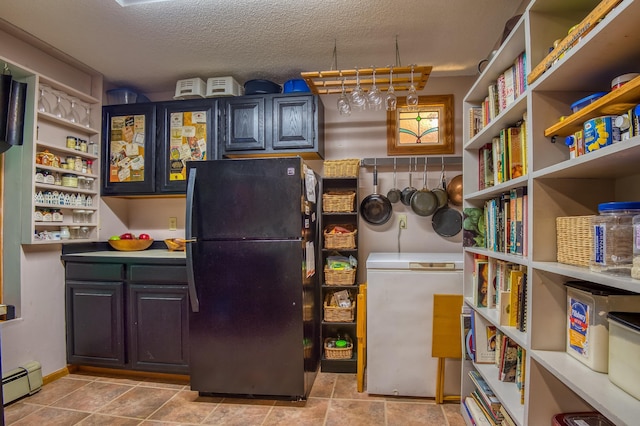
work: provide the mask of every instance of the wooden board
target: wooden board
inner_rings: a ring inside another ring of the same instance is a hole
[[[460,323],[460,317],[463,300],[463,295],[436,294],[434,296],[432,344],[432,356],[440,358],[449,358],[460,359],[462,356]]]
[[[621,2],[621,0],[602,0],[572,31],[560,42],[556,48],[552,51],[531,71],[527,77],[528,84],[531,84],[553,65],[553,63],[557,60],[576,43],[579,39],[583,37],[597,25],[598,21],[608,14],[611,10]]]

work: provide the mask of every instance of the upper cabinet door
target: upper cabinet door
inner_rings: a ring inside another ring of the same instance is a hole
[[[261,96],[259,97],[239,97],[235,99],[227,99],[225,102],[225,132],[224,149],[225,153],[233,154],[234,151],[247,151],[266,150],[265,129],[265,98]]]
[[[273,97],[273,150],[286,149],[314,148],[314,113],[315,105],[313,96],[299,96],[293,97],[290,96],[286,97]]]
[[[126,195],[147,194],[155,192],[155,166],[156,105],[149,103],[143,104],[128,104],[103,107],[103,142],[102,195]]]
[[[176,101],[157,104],[158,120],[157,191],[163,193],[184,193],[186,189],[186,162],[216,159],[217,155],[215,142],[217,130],[216,99],[201,99],[203,100]]]

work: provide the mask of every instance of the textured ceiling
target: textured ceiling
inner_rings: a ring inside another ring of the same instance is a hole
[[[480,60],[485,58],[501,38],[506,21],[517,12],[520,0],[177,0],[122,7],[114,0],[1,0],[0,18],[42,40],[103,74],[111,84],[131,86],[143,92],[173,91],[178,79],[196,77],[233,76],[241,84],[250,79],[265,78],[281,84],[291,78],[299,78],[300,71],[319,71],[332,69],[334,42],[337,46],[338,69],[395,65],[395,41],[397,36],[402,66],[416,64],[433,66],[432,76],[474,75]]]

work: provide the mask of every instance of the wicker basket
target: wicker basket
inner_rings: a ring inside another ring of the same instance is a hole
[[[354,320],[356,303],[357,302],[353,301],[351,307],[346,308],[335,306],[329,305],[325,300],[324,305],[324,321],[329,322],[350,322]]]
[[[360,159],[344,159],[342,160],[330,160],[324,161],[324,177],[358,177],[358,172],[360,163]]]
[[[333,348],[328,346],[328,342],[332,339],[328,338],[329,339],[325,339],[324,345],[325,359],[351,359],[353,354],[353,343],[350,341],[347,342],[347,348]]]
[[[354,212],[355,191],[331,191],[330,192],[324,193],[322,197],[323,207],[322,205],[323,212]]]
[[[582,266],[588,266],[593,252],[593,236],[592,219],[596,216],[591,215],[587,216],[556,217],[557,251],[557,261],[561,263]]]
[[[324,269],[325,285],[353,285],[355,282],[356,273],[356,269],[344,270],[339,270],[331,269],[325,265]]]
[[[355,238],[357,231],[354,226],[350,224],[344,225],[337,225],[345,228],[352,231],[347,233],[330,233],[335,225],[331,225],[324,229],[324,233],[325,243],[324,247],[328,249],[356,249],[356,243]]]

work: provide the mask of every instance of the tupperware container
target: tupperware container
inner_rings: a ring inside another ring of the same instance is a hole
[[[610,334],[609,335],[609,366],[608,377],[611,382],[625,391],[637,399],[640,399],[640,313],[609,312],[608,317]]]
[[[597,412],[580,412],[578,413],[566,413],[558,414],[553,417],[553,426],[616,426],[606,418]]]
[[[628,291],[616,289],[593,283],[578,281],[570,281],[565,284],[567,288],[567,320],[566,349],[567,353],[595,371],[605,373],[608,369],[609,341],[609,332],[607,318],[609,311],[614,311],[636,312],[640,311],[640,295]]]
[[[309,87],[303,79],[290,79],[284,83],[283,93],[306,92],[310,92]]]
[[[596,101],[608,93],[606,92],[596,92],[573,103],[570,108],[574,114],[583,108]]]
[[[132,90],[127,88],[118,88],[106,91],[108,101],[110,105],[121,104],[125,104],[136,103],[138,94]]]
[[[281,93],[283,87],[269,80],[256,79],[247,81],[244,85],[245,91],[245,95],[262,94]]]
[[[628,73],[615,77],[611,82],[611,89],[614,90],[622,86],[626,83],[639,76],[640,76],[640,73]]]

